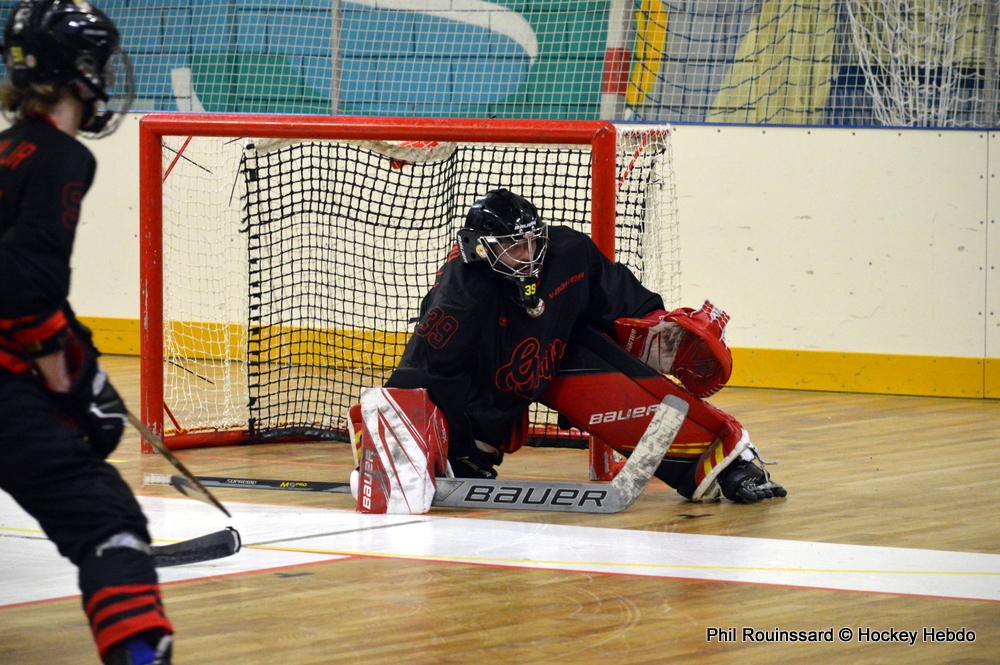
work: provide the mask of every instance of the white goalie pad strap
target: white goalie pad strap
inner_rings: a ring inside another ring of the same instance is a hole
[[[675,323],[663,321],[651,328],[645,351],[646,358],[644,362],[661,373],[669,373],[673,366],[676,355],[683,339],[688,335],[687,331]]]
[[[699,467],[697,474],[700,480],[691,498],[691,502],[706,502],[718,500],[721,496],[721,489],[718,484],[718,478],[722,471],[730,465],[736,458],[743,457],[748,460],[753,459],[753,445],[746,429],[742,427],[739,439],[732,445],[728,445],[721,439],[716,441],[702,454],[697,463]]]
[[[631,354],[660,373],[669,373],[681,343],[689,333],[678,324],[664,319],[655,314],[645,318],[620,318],[615,321],[615,335],[620,345]]]
[[[430,510],[436,488],[434,479],[439,466],[442,470],[447,456],[446,444],[447,436],[444,418],[423,389],[372,388],[363,391],[361,399],[361,416],[363,424],[363,446],[358,482],[358,511],[372,513],[419,514]]]

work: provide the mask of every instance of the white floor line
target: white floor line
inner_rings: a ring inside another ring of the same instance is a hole
[[[213,562],[160,570],[163,581],[186,580],[329,560],[351,555],[389,557],[532,568],[766,584],[911,595],[1000,601],[1000,555],[768,539],[655,532],[437,516],[364,516],[351,511],[226,502],[234,518],[230,521],[206,505],[184,499],[140,497],[154,536],[162,542],[186,539],[231,525],[238,529],[249,547],[233,557]],[[76,594],[76,570],[59,556],[50,542],[21,537],[41,534],[37,526],[6,494],[0,494],[0,562],[0,606]]]

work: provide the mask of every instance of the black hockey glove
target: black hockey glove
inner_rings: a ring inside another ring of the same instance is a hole
[[[95,358],[88,378],[81,375],[65,398],[72,414],[76,412],[78,422],[82,426],[95,453],[104,459],[115,450],[123,434],[126,421],[126,406],[105,372],[99,365]]]
[[[97,361],[98,353],[91,342],[89,330],[77,323],[72,329],[64,332],[61,344],[71,382],[68,392],[53,392],[55,399],[64,412],[81,427],[95,453],[103,459],[113,452],[121,439],[126,421],[126,407],[122,399]]]
[[[503,453],[499,451],[485,451],[473,443],[471,446],[462,446],[460,450],[449,456],[449,462],[455,477],[460,478],[494,479],[498,476],[495,467],[501,464],[503,457]]]

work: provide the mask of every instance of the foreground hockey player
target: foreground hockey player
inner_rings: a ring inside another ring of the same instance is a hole
[[[642,286],[625,266],[607,260],[588,237],[569,228],[546,225],[531,202],[503,188],[488,193],[470,208],[466,223],[421,308],[421,316],[400,363],[383,389],[368,391],[350,416],[364,446],[382,448],[383,468],[374,471],[391,477],[414,457],[412,450],[399,452],[399,440],[418,440],[430,474],[444,476],[448,465],[456,477],[493,479],[504,455],[521,448],[527,433],[529,404],[540,401],[559,412],[565,422],[593,434],[626,456],[635,447],[664,397],[675,394],[689,404],[686,420],[655,474],[692,502],[725,498],[742,504],[785,496],[786,490],[770,480],[745,429],[737,420],[701,399],[719,390],[731,376],[732,360],[722,336],[728,317],[708,302],[699,310],[684,308],[667,312],[660,297]],[[379,400],[391,402],[400,419],[372,418]],[[403,389],[423,389],[426,400],[416,402]],[[371,484],[372,469],[361,467],[361,482]]]
[[[0,93],[3,109],[13,126],[0,134],[0,484],[39,524],[61,553],[78,567],[82,602],[100,655],[104,663],[119,665],[169,663],[172,627],[162,607],[157,576],[150,558],[150,540],[146,519],[128,486],[105,458],[117,447],[125,424],[125,405],[99,364],[88,330],[77,322],[69,306],[70,260],[81,203],[94,178],[96,163],[90,151],[75,138],[78,132],[98,136],[113,132],[131,100],[131,73],[114,23],[88,2],[45,0],[17,3],[7,22],[3,42],[8,78]],[[88,658],[67,653],[68,662],[84,662]]]

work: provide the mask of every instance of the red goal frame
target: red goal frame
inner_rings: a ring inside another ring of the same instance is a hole
[[[144,116],[139,122],[140,245],[140,418],[155,435],[164,436],[163,333],[163,270],[162,257],[163,213],[162,206],[163,186],[173,164],[163,165],[162,141],[165,136],[289,138],[368,141],[372,140],[591,145],[591,234],[596,245],[609,259],[615,257],[616,173],[616,129],[610,122],[484,119],[360,117],[287,115],[154,113]],[[241,443],[248,438],[245,430],[174,434],[164,441],[172,449]],[[142,452],[154,452],[151,446],[143,440]]]

